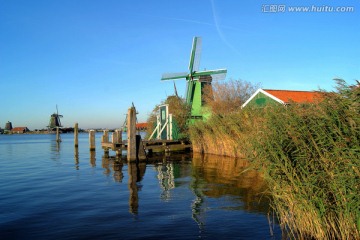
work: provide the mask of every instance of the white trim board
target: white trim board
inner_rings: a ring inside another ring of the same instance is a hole
[[[284,105],[285,103],[285,102],[274,96],[264,90],[260,88],[240,107],[243,108],[259,93],[260,93],[260,92],[278,102],[279,102],[279,103]]]

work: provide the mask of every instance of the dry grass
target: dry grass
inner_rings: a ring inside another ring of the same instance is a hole
[[[201,122],[190,127],[190,134],[194,149],[203,152],[252,159],[252,165],[262,171],[269,184],[273,199],[272,205],[278,215],[283,229],[294,238],[303,239],[360,239],[360,170],[360,88],[350,88],[344,82],[340,80],[337,93],[328,93],[323,102],[317,105],[294,105],[286,107],[281,106],[262,109],[251,109],[224,114],[213,115],[207,122]]]

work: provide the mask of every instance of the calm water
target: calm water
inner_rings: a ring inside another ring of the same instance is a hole
[[[115,161],[114,157],[104,158],[99,143],[101,135],[97,135],[97,151],[91,155],[88,149],[88,134],[80,134],[78,151],[73,150],[73,134],[63,134],[61,143],[57,145],[54,135],[0,135],[0,239],[177,239],[281,239],[281,232],[276,224],[274,229],[275,235],[271,237],[267,218],[268,206],[267,198],[260,194],[266,190],[266,185],[257,172],[249,171],[241,173],[248,163],[231,159],[206,156],[175,155],[168,157],[159,157],[150,163],[130,164]]]

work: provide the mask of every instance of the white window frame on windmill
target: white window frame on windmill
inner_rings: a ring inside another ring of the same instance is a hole
[[[169,114],[169,112],[168,108],[169,108],[168,104],[164,104],[159,106],[159,108],[157,118],[157,123],[156,127],[152,133],[149,138],[150,141],[156,133],[156,138],[154,139],[163,140],[171,140],[173,139],[172,132],[172,122],[173,124],[172,118],[172,114]],[[163,133],[165,130],[166,128],[166,133],[164,136]]]

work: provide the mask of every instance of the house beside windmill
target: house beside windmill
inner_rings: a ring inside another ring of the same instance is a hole
[[[323,94],[318,91],[308,91],[286,90],[280,90],[262,89],[258,89],[242,106],[242,108],[247,107],[255,107],[260,108],[269,105],[279,104],[284,105],[288,105],[292,103],[297,103],[301,104],[308,103],[316,103],[320,102],[323,98]]]

